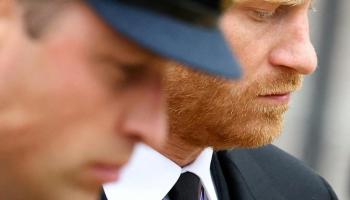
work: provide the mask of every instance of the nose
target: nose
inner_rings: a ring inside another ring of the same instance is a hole
[[[306,75],[314,72],[316,68],[317,64],[317,56],[314,48],[310,40],[309,25],[308,18],[307,14],[303,14],[292,17],[293,18],[287,21],[288,25],[283,27],[280,31],[279,37],[279,41],[276,45],[271,51],[269,55],[269,62],[274,66],[278,66],[287,67],[297,71],[298,73]]]
[[[149,81],[133,91],[133,94],[128,95],[127,104],[128,108],[126,110],[124,121],[122,126],[123,132],[128,137],[133,139],[136,141],[142,142],[153,147],[158,147],[163,144],[165,140],[167,132],[167,121],[165,97],[164,93],[161,87],[161,81]]]

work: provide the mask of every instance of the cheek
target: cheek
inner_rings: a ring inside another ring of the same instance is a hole
[[[271,25],[265,24],[265,25],[254,22],[242,13],[242,11],[234,9],[231,13],[225,15],[220,21],[220,25],[230,45],[233,50],[236,57],[240,62],[244,72],[245,78],[249,78],[253,74],[259,69],[267,64],[267,60],[271,43]]]
[[[228,42],[233,51],[235,56],[239,61],[244,70],[243,70],[245,74],[247,72],[247,68],[250,64],[252,61],[251,56],[254,51],[254,56],[257,50],[259,51],[254,44],[256,44],[256,39],[254,34],[247,29],[236,20],[237,21],[233,21],[228,17],[226,17],[222,19],[221,24],[221,28],[222,28]],[[254,40],[251,39],[254,38]]]
[[[82,143],[87,143],[87,140],[96,141],[97,132],[108,132],[100,127],[106,127],[105,124],[100,124],[102,112],[104,111],[109,112],[112,100],[109,95],[93,76],[89,72],[83,63],[71,59],[70,62],[59,60],[66,58],[63,56],[50,59],[51,63],[43,63],[37,67],[41,69],[34,73],[22,73],[25,81],[18,84],[15,92],[7,93],[8,101],[6,105],[6,110],[1,109],[0,120],[0,157],[5,156],[15,162],[19,161],[23,163],[25,159],[41,159],[45,160],[52,156],[63,146],[73,152],[84,152],[79,149]],[[100,123],[99,131],[95,130],[94,135],[89,133],[92,131],[85,127],[84,129],[83,124],[89,124],[90,129],[96,128]],[[12,95],[17,98],[11,98]],[[75,141],[75,145],[71,144]]]

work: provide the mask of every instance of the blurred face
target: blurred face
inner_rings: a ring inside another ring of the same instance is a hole
[[[282,126],[283,116],[287,110],[291,94],[301,87],[303,75],[310,74],[315,70],[317,63],[316,55],[309,38],[308,12],[310,5],[310,1],[254,0],[243,0],[236,3],[223,17],[220,24],[244,71],[244,75],[241,80],[230,82],[216,79],[174,66],[167,71],[167,91],[169,95],[170,127],[171,137],[180,138],[190,144],[202,147],[211,146],[220,149],[236,147],[255,147],[269,143],[280,134]]]
[[[117,180],[119,170],[127,161],[132,151],[134,143],[140,140],[153,145],[160,143],[164,137],[166,127],[163,100],[160,84],[164,61],[133,44],[117,33],[109,29],[89,8],[79,4],[69,5],[53,20],[41,38],[34,40],[26,34],[19,6],[10,1],[5,1],[10,3],[1,3],[1,11],[0,37],[0,185],[0,199],[88,199],[97,199],[101,183]]]

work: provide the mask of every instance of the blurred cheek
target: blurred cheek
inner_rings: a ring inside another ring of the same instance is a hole
[[[73,152],[80,147],[79,143],[84,143],[88,139],[93,140],[89,134],[88,128],[81,127],[82,124],[87,123],[92,127],[94,122],[91,122],[94,115],[99,115],[101,107],[105,100],[97,98],[101,94],[94,85],[87,84],[87,77],[82,77],[81,72],[73,77],[71,74],[63,73],[56,70],[52,73],[46,73],[47,80],[40,79],[47,84],[38,87],[35,82],[31,82],[20,92],[18,92],[16,104],[8,107],[8,111],[0,124],[0,155],[19,160],[32,157],[33,160],[40,155],[63,151],[70,148]],[[50,75],[55,74],[59,77],[65,77],[62,80]],[[69,143],[75,142],[75,146]],[[48,158],[40,157],[44,160]],[[108,106],[104,104],[103,108]]]

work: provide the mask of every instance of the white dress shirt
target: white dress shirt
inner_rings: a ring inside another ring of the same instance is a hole
[[[197,175],[200,179],[206,193],[207,200],[217,200],[216,194],[210,171],[210,167],[213,151],[211,148],[207,148],[201,152],[201,153],[194,162],[187,166],[182,168],[175,163],[151,148],[143,144],[139,144],[135,149],[135,151],[128,165],[124,169],[118,181],[113,183],[105,184],[103,187],[108,200],[162,200],[176,183],[181,174],[181,173],[189,171]]]

